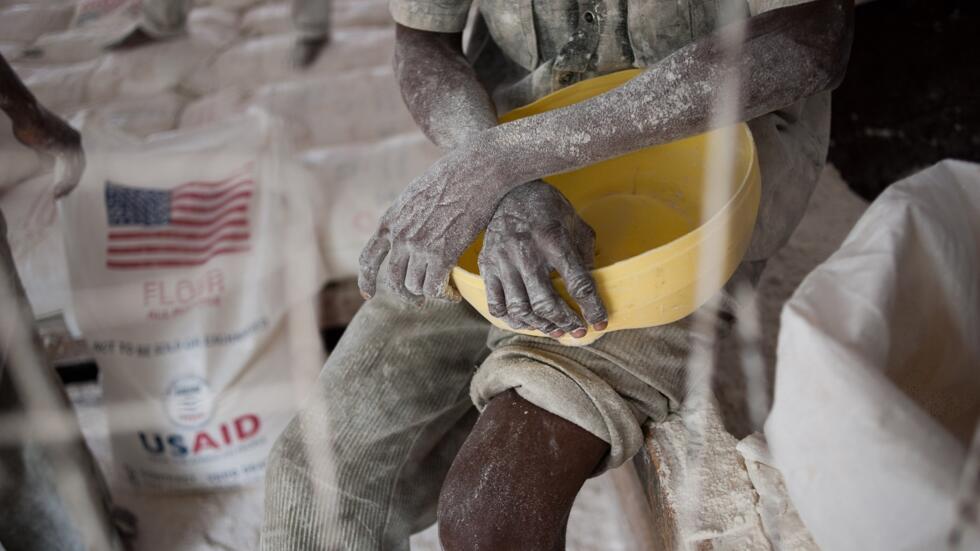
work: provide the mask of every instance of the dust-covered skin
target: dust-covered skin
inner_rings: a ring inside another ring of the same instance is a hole
[[[538,180],[511,192],[501,202],[501,207],[488,228],[481,258],[482,271],[488,282],[488,299],[492,314],[504,319],[513,326],[533,327],[558,337],[567,332],[582,337],[588,329],[556,293],[547,275],[553,267],[568,281],[588,323],[605,328],[606,314],[588,270],[594,254],[594,233],[578,216],[561,194]],[[497,116],[492,101],[462,54],[459,35],[424,32],[398,26],[396,32],[395,70],[406,105],[425,134],[443,150],[452,151],[496,124]],[[452,261],[430,279],[419,262],[410,270],[401,266],[401,255],[391,257],[393,268],[382,281],[406,299],[416,301],[422,296],[446,297],[449,273],[459,254],[450,254],[443,257]],[[369,296],[375,293],[376,266],[368,265],[361,278],[361,290]],[[522,254],[516,255],[510,246],[520,241]],[[378,247],[387,246],[383,238]]]
[[[553,269],[564,279],[568,292],[579,304],[586,322],[601,330],[605,328],[608,317],[596,290],[596,285],[589,271],[594,262],[595,232],[576,213],[574,208],[558,190],[544,182],[537,180],[513,189],[500,201],[487,229],[479,259],[480,272],[486,284],[490,314],[504,320],[514,329],[534,328],[557,339],[567,333],[577,338],[585,337],[587,329],[583,322],[558,294],[552,284],[550,274]]]
[[[43,155],[56,159],[60,163],[54,190],[55,197],[60,197],[69,193],[78,183],[85,167],[85,161],[79,133],[64,121],[39,104],[33,95],[20,80],[4,58],[0,55],[0,108],[11,118],[13,133],[19,142]]]
[[[492,103],[461,51],[461,33],[429,33],[397,25],[396,30],[396,43],[393,66],[405,103],[416,122],[430,140],[445,151],[451,152],[496,123],[496,114]],[[385,256],[389,256],[388,272],[382,277],[382,283],[407,301],[420,303],[423,296],[459,300],[459,296],[447,285],[452,264],[462,251],[455,252],[458,240],[442,241],[430,231],[433,238],[424,243],[425,248],[417,248],[423,240],[413,239],[403,232],[411,230],[398,215],[398,204],[415,202],[446,205],[464,197],[446,194],[444,200],[432,195],[441,191],[434,188],[430,190],[417,189],[413,195],[404,191],[383,217],[379,228],[361,253],[358,283],[363,296],[367,299],[375,295],[380,268]],[[454,233],[452,221],[447,219],[434,234]],[[481,231],[489,220],[488,216],[470,225]],[[458,205],[454,210],[466,209]]]
[[[488,223],[500,199],[517,185],[569,170],[771,112],[838,85],[845,71],[853,28],[853,0],[815,0],[809,3],[775,10],[732,24],[705,38],[681,48],[622,87],[573,106],[470,133],[486,115],[473,113],[466,107],[488,100],[485,92],[468,93],[480,85],[460,52],[413,60],[413,66],[398,73],[408,107],[430,104],[429,113],[443,113],[427,120],[412,111],[429,136],[452,136],[452,124],[468,130],[464,139],[420,177],[413,181],[384,215],[379,228],[362,253],[359,283],[364,294],[373,295],[381,262],[389,256],[388,283],[408,298],[450,296],[449,273],[459,256]],[[717,93],[727,81],[740,83],[733,109],[723,111]],[[414,95],[404,92],[413,83],[432,85]],[[730,55],[737,37],[742,37],[738,55]]]
[[[448,551],[469,550],[565,550],[565,537],[568,515],[577,494],[588,477],[592,475],[609,448],[607,443],[580,427],[525,400],[513,389],[496,396],[482,413],[468,438],[459,451],[446,477],[439,499],[438,511],[440,543]]]
[[[497,114],[491,98],[462,52],[462,33],[439,33],[419,31],[397,24],[393,67],[406,106],[425,135],[434,143],[447,152],[454,150],[482,132],[497,125]]]

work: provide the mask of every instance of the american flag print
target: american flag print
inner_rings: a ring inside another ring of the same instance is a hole
[[[216,256],[245,252],[250,249],[249,209],[254,190],[254,183],[249,170],[241,170],[229,178],[213,181],[190,181],[169,189],[135,187],[107,181],[105,187],[105,199],[108,221],[108,234],[105,265],[110,269],[143,269],[192,267],[204,264]]]

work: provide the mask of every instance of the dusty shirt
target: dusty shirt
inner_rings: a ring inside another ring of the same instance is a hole
[[[622,69],[655,67],[661,59],[733,21],[811,0],[479,0],[479,12],[467,48],[467,55],[485,87],[489,90],[500,114],[509,111],[575,82]],[[749,122],[759,153],[763,190],[756,227],[746,260],[759,260],[771,257],[787,240],[801,218],[824,164],[829,140],[830,93],[821,93]],[[461,32],[465,26],[474,0],[388,0],[393,18],[400,24],[414,29],[437,32]]]
[[[501,113],[529,103],[562,87],[595,76],[629,68],[649,67],[678,49],[735,20],[807,0],[479,0],[479,16],[467,50],[482,79],[489,85]],[[460,32],[464,28],[473,0],[388,0],[391,12],[397,22],[410,28],[439,32]]]

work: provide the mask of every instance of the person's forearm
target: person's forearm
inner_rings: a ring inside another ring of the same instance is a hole
[[[816,0],[811,3],[770,12],[736,24],[680,50],[616,90],[573,106],[492,128],[467,145],[469,158],[508,159],[507,163],[495,163],[493,181],[506,190],[527,181],[585,166],[642,148],[665,143],[739,121],[747,120],[790,105],[805,97],[836,87],[843,77],[850,48],[853,14],[852,0]],[[731,108],[724,112],[720,93],[730,81],[737,83]],[[728,43],[743,36],[738,56],[730,55]]]
[[[12,69],[4,58],[0,54],[0,108],[12,121],[23,121],[28,120],[38,112],[38,105],[35,98]]]
[[[428,138],[445,151],[452,150],[496,124],[497,117],[491,100],[461,50],[461,35],[419,31],[399,25],[396,29],[394,69],[405,103],[416,122]]]

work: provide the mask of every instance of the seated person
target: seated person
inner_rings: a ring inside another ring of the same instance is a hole
[[[766,261],[786,242],[802,215],[825,161],[829,138],[830,92],[844,76],[852,34],[852,0],[691,0],[683,3],[640,0],[483,0],[466,55],[460,43],[471,0],[390,0],[397,27],[395,68],[406,104],[423,131],[447,153],[403,191],[362,253],[360,287],[369,299],[353,320],[322,372],[314,396],[280,437],[269,461],[262,549],[407,549],[409,535],[438,520],[445,549],[562,549],[570,507],[584,480],[631,458],[642,447],[644,421],[659,421],[680,408],[691,386],[687,363],[693,349],[732,323],[731,301],[722,300],[712,323],[692,324],[693,315],[670,325],[608,333],[589,346],[568,347],[549,339],[494,329],[466,304],[451,301],[450,269],[480,231],[487,230],[480,261],[492,314],[519,328],[533,328],[553,337],[604,329],[607,317],[588,270],[594,237],[561,194],[539,179],[739,121],[748,121],[757,145],[762,177],[761,209],[748,252],[733,279],[755,282]],[[575,82],[635,66],[646,70],[621,87],[573,106],[498,126],[498,115]],[[584,314],[582,320],[557,296],[548,276],[557,270]],[[720,97],[730,82],[732,97]]]

